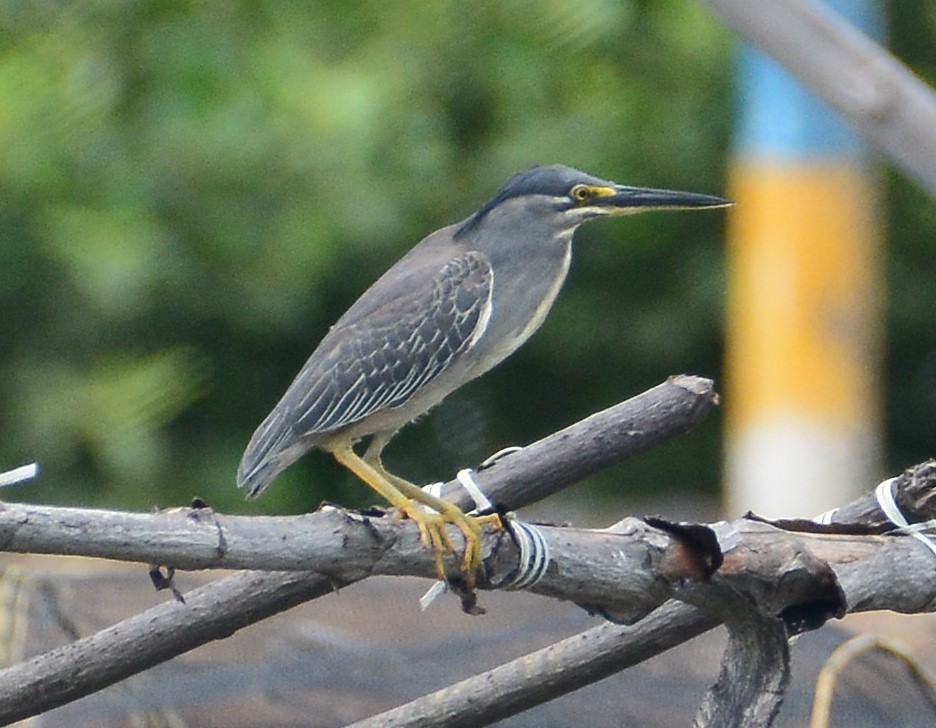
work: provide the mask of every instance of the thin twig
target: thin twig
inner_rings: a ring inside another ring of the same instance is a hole
[[[810,724],[810,728],[828,728],[832,701],[837,683],[846,667],[861,655],[871,651],[880,651],[897,659],[906,666],[911,676],[932,710],[936,713],[936,676],[925,667],[907,646],[885,636],[869,634],[862,634],[851,638],[840,645],[831,653],[818,675]]]

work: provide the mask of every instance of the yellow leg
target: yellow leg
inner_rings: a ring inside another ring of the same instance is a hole
[[[445,579],[444,555],[455,551],[446,529],[446,524],[452,524],[459,528],[465,539],[465,550],[461,565],[469,589],[474,585],[476,574],[482,563],[481,539],[484,524],[496,524],[499,528],[500,520],[496,514],[478,517],[466,515],[455,505],[430,495],[417,486],[387,472],[380,462],[379,453],[369,449],[365,459],[354,452],[350,440],[341,439],[330,442],[327,447],[336,459],[376,491],[406,517],[414,521],[419,528],[421,541],[433,549],[437,574],[440,579]],[[433,509],[435,513],[426,512],[423,505]]]

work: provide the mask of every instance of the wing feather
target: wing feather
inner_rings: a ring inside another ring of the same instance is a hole
[[[473,344],[491,294],[491,270],[485,258],[479,253],[469,252],[454,258],[442,266],[427,288],[390,302],[367,317],[342,330],[332,332],[333,346],[324,356],[313,355],[283,399],[288,401],[290,392],[297,391],[301,405],[293,412],[299,430],[305,435],[339,430],[380,411],[401,406],[417,391],[447,369],[456,358]]]
[[[449,258],[427,276],[425,285],[392,286],[398,290],[380,293],[378,284],[362,296],[382,295],[387,299],[376,306],[368,300],[368,313],[343,324],[344,318],[327,334],[268,417],[257,429],[243,457],[238,482],[249,486],[251,494],[259,493],[272,477],[302,454],[296,454],[297,444],[346,428],[379,412],[402,406],[419,390],[444,372],[460,355],[475,345],[489,320],[493,281],[491,268],[487,260],[480,252],[468,251]],[[263,474],[262,482],[254,478],[253,473]]]

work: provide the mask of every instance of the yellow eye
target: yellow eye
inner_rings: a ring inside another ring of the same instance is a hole
[[[587,185],[579,184],[571,188],[569,195],[572,199],[578,202],[583,202],[589,199],[592,195],[591,189]]]

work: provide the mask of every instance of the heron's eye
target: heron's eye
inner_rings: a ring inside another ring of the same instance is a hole
[[[589,199],[592,195],[591,189],[587,185],[579,184],[571,188],[569,194],[572,199],[578,202],[583,202]]]

